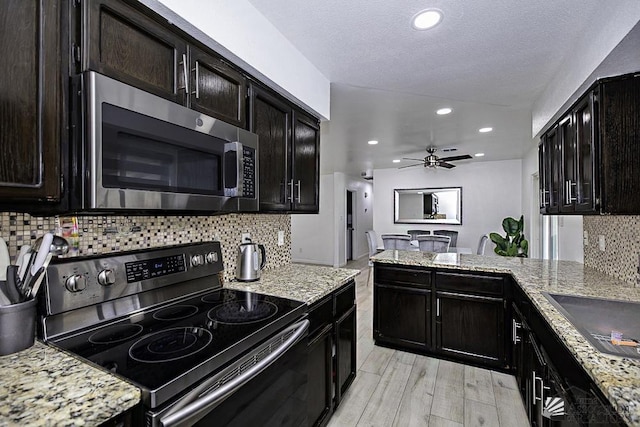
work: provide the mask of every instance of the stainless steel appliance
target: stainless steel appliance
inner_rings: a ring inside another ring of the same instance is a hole
[[[86,72],[81,77],[79,90],[84,96],[80,106],[84,129],[81,142],[77,143],[74,156],[77,180],[73,183],[74,207],[78,210],[116,210],[239,211],[258,211],[258,136],[252,133],[94,72]]]
[[[224,426],[239,425],[278,425],[297,426],[306,424],[306,337],[309,322],[306,318],[306,304],[297,301],[222,288],[220,278],[223,268],[220,246],[218,241],[157,249],[60,260],[49,266],[41,304],[40,333],[44,340],[118,375],[142,389],[145,426],[210,425]]]
[[[236,278],[240,281],[254,281],[259,280],[261,271],[265,266],[267,259],[265,246],[261,244],[257,244],[249,242],[245,242],[238,246],[237,260],[236,269],[237,267]],[[258,254],[260,253],[261,260],[260,261]]]

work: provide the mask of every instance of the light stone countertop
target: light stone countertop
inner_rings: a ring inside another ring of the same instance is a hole
[[[305,302],[310,305],[351,281],[359,274],[359,270],[300,264],[290,264],[270,270],[262,270],[259,281],[249,282],[229,281],[224,284],[225,288],[254,292],[296,300]]]
[[[501,273],[510,273],[515,280],[528,296],[556,333],[626,422],[630,425],[640,426],[640,360],[625,358],[601,353],[590,344],[576,329],[544,296],[541,292],[622,300],[640,302],[640,289],[577,262],[565,261],[550,261],[520,258],[451,254],[437,254],[425,252],[395,251],[387,250],[373,257],[374,262],[379,263]]]
[[[110,374],[79,360],[64,352],[44,344],[36,340],[35,346],[17,353],[0,357],[0,426],[93,426],[98,425],[135,406],[140,400],[140,390],[132,385]]]

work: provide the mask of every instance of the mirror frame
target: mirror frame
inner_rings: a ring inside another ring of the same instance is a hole
[[[457,225],[462,225],[462,187],[440,187],[436,188],[424,188],[402,189],[394,189],[394,223],[399,224],[434,224]],[[402,219],[399,218],[399,202],[400,194],[405,193],[416,193],[420,191],[431,194],[441,191],[450,191],[452,190],[456,192],[458,199],[458,217],[450,219],[420,219],[416,218]]]

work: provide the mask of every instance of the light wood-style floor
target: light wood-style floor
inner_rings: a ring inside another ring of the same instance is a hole
[[[373,308],[372,297],[372,278],[367,287],[368,266],[366,257],[349,263],[346,267],[363,270],[356,280],[357,316],[358,327],[357,332],[357,376],[330,422],[328,427],[377,426],[473,426],[506,427],[529,426],[525,411],[513,376],[489,370],[375,346],[372,337]]]

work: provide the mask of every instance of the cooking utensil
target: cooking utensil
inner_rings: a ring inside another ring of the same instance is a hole
[[[251,243],[242,243],[238,248],[237,259],[237,267],[236,278],[240,281],[254,281],[259,279],[261,270],[263,269],[266,263],[266,250],[264,245]],[[259,262],[258,252],[261,252],[261,262]]]
[[[31,258],[35,255],[31,252],[29,247],[29,252],[26,253],[23,258],[18,270],[18,275],[21,282],[23,282],[25,278],[25,275],[27,271],[30,264]]]
[[[7,274],[7,268],[10,264],[10,259],[6,243],[4,239],[0,238],[0,281],[6,280]]]
[[[12,304],[16,304],[26,300],[19,286],[19,282],[17,278],[17,267],[11,264],[7,269],[7,280],[3,283],[5,283],[5,287],[4,291],[11,301]]]
[[[5,292],[6,286],[6,282],[4,282],[4,286],[0,286],[0,306],[4,306],[11,305],[11,301]]]
[[[27,298],[35,297],[36,296],[41,284],[45,278],[47,268],[52,258],[53,254],[49,253],[43,265],[40,269],[35,276],[35,279],[33,283],[33,286],[29,288],[26,292]]]
[[[15,265],[19,267],[21,266],[25,257],[30,251],[31,248],[30,245],[22,245],[16,258],[16,260]]]

